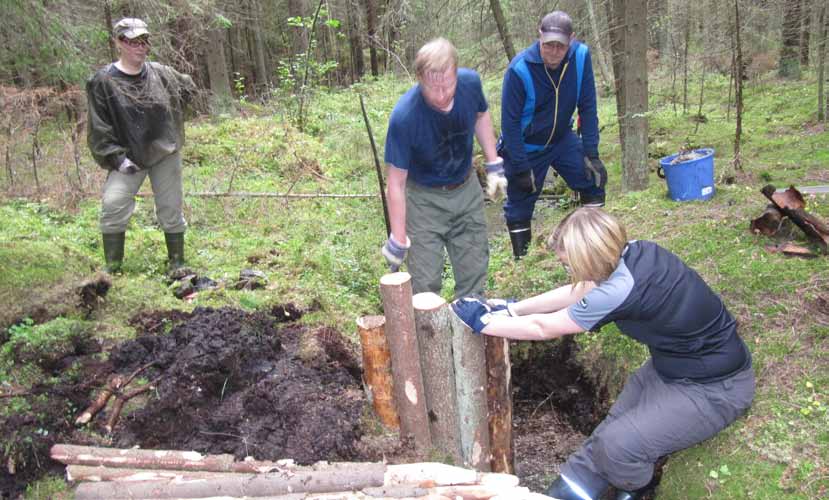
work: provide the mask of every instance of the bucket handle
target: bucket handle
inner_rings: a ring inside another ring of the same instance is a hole
[[[657,168],[656,172],[658,177],[662,179],[665,179],[665,176],[663,167],[660,164]]]

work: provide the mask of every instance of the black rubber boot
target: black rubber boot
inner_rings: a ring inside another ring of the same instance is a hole
[[[105,260],[105,271],[111,274],[120,272],[123,263],[125,240],[125,232],[119,233],[106,233],[102,234],[103,247]]]
[[[547,496],[561,500],[595,500],[600,497],[603,492],[601,491],[590,491],[583,487],[577,486],[574,489],[574,484],[569,483],[561,476],[559,476],[544,493]],[[577,491],[577,488],[581,488],[581,491]]]
[[[531,227],[531,221],[527,220],[507,224],[515,260],[517,260],[526,255],[530,243],[532,238]]]
[[[173,272],[184,267],[185,266],[184,257],[184,232],[179,233],[165,233],[165,239],[168,255],[168,272]]]

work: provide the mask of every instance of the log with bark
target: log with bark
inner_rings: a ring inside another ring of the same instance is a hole
[[[368,398],[382,424],[388,428],[393,429],[399,429],[399,418],[394,403],[390,354],[385,333],[385,318],[381,316],[364,316],[357,319],[357,323],[362,349],[363,381]]]
[[[385,331],[391,355],[394,393],[400,424],[401,437],[413,439],[416,449],[423,453],[428,452],[432,445],[426,406],[412,304],[411,276],[403,271],[384,275],[380,281],[380,289],[386,321]]]
[[[491,471],[496,472],[513,474],[514,470],[514,453],[512,427],[513,422],[512,413],[512,400],[511,367],[509,355],[509,340],[500,337],[486,336],[485,341],[486,364],[487,370],[487,395],[489,431],[491,452]]]
[[[773,185],[767,185],[760,190],[764,196],[770,200],[775,207],[792,220],[792,222],[802,229],[809,239],[815,242],[820,246],[824,253],[829,253],[829,226],[821,220],[805,211],[805,201],[799,191],[793,186],[782,192],[777,192]]]
[[[463,459],[461,451],[456,395],[456,388],[452,344],[451,313],[445,300],[436,294],[429,292],[414,295],[412,299],[419,353],[431,435],[434,448],[442,455],[451,459],[452,463],[462,463]]]

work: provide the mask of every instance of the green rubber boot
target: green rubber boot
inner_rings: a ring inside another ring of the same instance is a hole
[[[121,271],[124,254],[125,238],[125,232],[119,233],[106,233],[102,234],[103,246],[105,261],[105,272],[112,274],[117,273]]]
[[[165,233],[165,239],[168,255],[168,272],[172,273],[180,269],[185,267],[184,256],[184,232],[179,233]]]

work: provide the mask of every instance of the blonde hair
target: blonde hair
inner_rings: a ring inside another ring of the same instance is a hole
[[[456,49],[453,44],[444,38],[437,38],[430,41],[420,48],[415,57],[415,71],[417,78],[423,77],[426,73],[433,72],[438,72],[442,73],[451,68],[457,69],[458,61],[458,54]]]
[[[589,281],[598,283],[607,279],[615,269],[627,242],[626,231],[617,219],[598,208],[580,208],[564,218],[547,241],[547,248],[565,257],[571,270],[571,277],[574,284]]]

